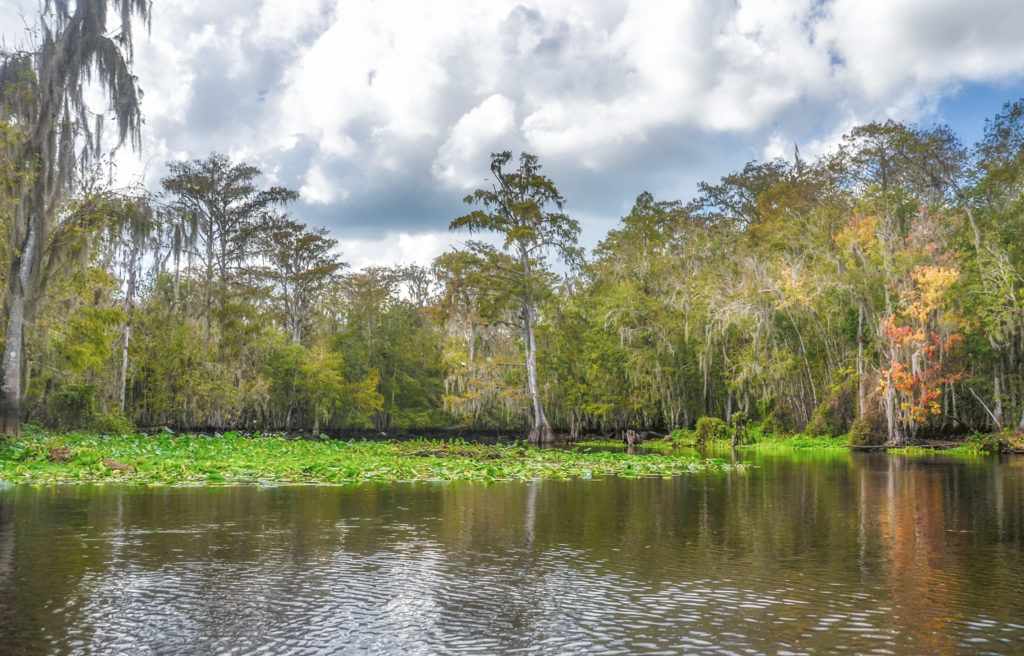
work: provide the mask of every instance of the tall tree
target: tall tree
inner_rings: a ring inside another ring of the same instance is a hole
[[[1024,227],[1024,99],[1004,105],[1001,112],[986,122],[983,139],[976,147],[976,182],[964,204],[965,214],[970,222],[974,246],[973,257],[968,260],[971,290],[964,295],[972,316],[976,316],[990,352],[992,388],[988,403],[980,402],[995,430],[1014,425],[1018,431],[1024,432],[1024,248],[1019,237]],[[978,207],[977,217],[968,211],[973,203]]]
[[[436,318],[442,322],[448,333],[444,357],[446,368],[444,404],[448,411],[471,425],[480,426],[506,420],[513,415],[522,418],[527,416],[520,366],[517,311],[506,285],[497,284],[491,272],[499,263],[506,269],[515,264],[507,255],[494,253],[499,262],[468,251],[449,251],[434,259],[433,270],[440,287]]]
[[[101,157],[104,114],[93,114],[86,99],[85,88],[90,81],[106,91],[109,110],[116,124],[118,147],[130,139],[133,146],[139,147],[141,91],[131,70],[133,18],[149,21],[150,1],[144,0],[81,0],[73,5],[67,0],[47,0],[39,17],[39,46],[30,51],[0,52],[0,120],[22,129],[17,162],[33,168],[14,192],[17,198],[6,237],[13,247],[8,260],[6,307],[7,326],[0,383],[0,433],[19,434],[24,332],[45,282],[45,261],[53,258],[63,241],[54,237],[61,227],[83,215],[62,211],[78,172]],[[114,9],[114,30],[108,23],[108,10]]]
[[[175,195],[174,203],[178,222],[184,228],[178,232],[188,235],[185,243],[194,245],[187,253],[190,261],[198,260],[205,289],[205,319],[204,347],[209,350],[214,296],[222,307],[226,300],[226,291],[231,275],[248,254],[248,244],[259,228],[281,219],[276,208],[298,198],[298,192],[282,187],[259,188],[256,180],[263,174],[259,168],[243,163],[234,163],[225,155],[214,153],[204,160],[173,162],[169,164],[170,175],[162,180],[163,189]]]
[[[337,241],[328,237],[326,229],[308,229],[306,225],[284,219],[272,223],[262,232],[263,248],[268,264],[265,275],[274,285],[276,298],[281,306],[283,321],[294,342],[303,343],[303,327],[309,322],[314,303],[339,271],[346,266],[333,251],[337,245]]]
[[[111,242],[116,267],[120,269],[124,288],[123,313],[123,323],[121,339],[121,358],[118,395],[120,412],[124,414],[129,373],[129,359],[130,345],[133,326],[133,311],[142,269],[142,261],[145,254],[155,248],[155,239],[158,218],[147,198],[141,197],[124,200],[118,209],[117,221],[112,225]]]
[[[531,443],[553,442],[553,434],[543,407],[537,372],[536,326],[538,302],[549,282],[545,264],[546,253],[552,249],[558,257],[570,265],[581,258],[576,243],[580,229],[579,224],[562,212],[564,200],[552,181],[540,173],[540,165],[536,156],[526,153],[520,155],[518,169],[506,170],[513,157],[510,151],[492,154],[490,169],[494,179],[491,189],[478,189],[463,200],[467,203],[484,207],[451,221],[450,230],[468,229],[470,233],[481,232],[497,233],[503,238],[502,249],[514,257],[516,268],[501,272],[511,280],[519,305],[525,353],[528,391],[532,406],[532,427],[528,437]],[[474,244],[475,249],[488,250],[484,244]]]

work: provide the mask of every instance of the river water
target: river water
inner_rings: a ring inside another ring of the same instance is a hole
[[[752,455],[759,467],[745,472],[696,474],[667,480],[593,480],[487,484],[469,483],[205,489],[102,486],[10,487],[0,492],[0,654],[423,654],[434,653],[727,654],[784,653],[947,654],[1024,653],[1024,460],[924,458],[820,452]]]

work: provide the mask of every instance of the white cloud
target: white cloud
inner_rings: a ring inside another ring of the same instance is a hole
[[[448,187],[471,188],[481,183],[481,164],[486,163],[488,153],[502,150],[515,129],[515,103],[501,94],[494,94],[462,116],[453,127],[447,140],[441,145],[433,169],[435,177]]]
[[[303,200],[310,203],[324,205],[329,204],[338,199],[345,200],[350,194],[346,191],[338,187],[325,173],[322,167],[315,164],[307,173],[305,184],[300,188],[299,192]]]
[[[324,2],[320,0],[291,0],[284,2],[273,0],[265,0],[260,8],[258,19],[258,30],[256,34],[256,39],[264,39],[286,43],[298,37],[305,31],[309,29],[320,20],[325,10]]]
[[[792,154],[792,144],[787,144],[784,136],[778,133],[774,133],[771,137],[763,149],[761,158],[765,161],[777,159],[785,159]]]
[[[389,266],[397,264],[416,264],[426,267],[440,254],[457,244],[457,239],[448,233],[417,233],[402,232],[389,233],[378,239],[342,239],[338,241],[344,258],[353,269],[361,269],[371,266]]]
[[[644,189],[685,199],[698,179],[714,179],[751,157],[789,156],[796,141],[807,158],[829,149],[849,127],[864,121],[889,118],[912,121],[933,116],[943,98],[965,83],[1003,83],[1024,81],[1024,4],[1017,0],[759,0],[589,0],[436,0],[430,3],[394,0],[222,0],[155,2],[151,35],[136,31],[136,72],[144,89],[145,153],[125,170],[137,176],[145,167],[155,185],[166,157],[204,157],[213,150],[242,156],[271,172],[276,183],[301,188],[307,204],[295,207],[298,220],[327,222],[339,234],[391,234],[393,238],[365,241],[387,257],[403,258],[400,235],[432,234],[460,211],[459,194],[486,179],[488,152],[526,149],[537,154],[569,202],[570,211],[589,216],[612,216]],[[0,2],[0,33],[19,33],[18,6],[31,18],[36,0]]]
[[[902,2],[883,0],[837,0],[828,6],[828,14],[817,31],[817,37],[830,45],[843,63],[842,92],[849,94],[861,90],[868,102],[896,106],[912,106],[959,80],[992,81],[1007,76],[1019,76],[1024,69],[1024,42],[1019,37],[1019,27],[1024,19],[1024,4],[1014,1],[961,2],[957,0],[906,0]]]

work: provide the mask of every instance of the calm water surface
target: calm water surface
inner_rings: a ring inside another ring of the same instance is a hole
[[[666,653],[751,654],[757,653],[1024,654],[1024,459],[904,459],[896,456],[819,453],[755,456],[760,468],[744,473],[700,474],[668,480],[619,480],[486,484],[401,484],[346,487],[184,489],[107,487],[13,487],[0,492],[0,654],[189,654]]]

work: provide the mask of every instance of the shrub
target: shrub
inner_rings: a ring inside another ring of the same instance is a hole
[[[981,454],[985,455],[992,454],[996,454],[1000,452],[1000,437],[997,435],[972,435],[967,438],[966,444],[971,451],[977,454]]]
[[[1009,428],[1005,428],[1000,435],[1000,442],[1008,451],[1024,451],[1024,431],[1019,430],[1015,431]]]
[[[131,420],[120,413],[103,413],[100,408],[101,404],[97,401],[98,387],[95,383],[63,383],[47,400],[44,410],[44,423],[56,431],[65,432],[76,430],[86,430],[108,435],[127,435],[135,432],[135,426]]]
[[[872,404],[863,418],[859,418],[853,421],[849,433],[851,446],[873,446],[883,444],[887,437],[887,428],[885,418],[881,411]]]
[[[814,412],[804,431],[807,435],[832,437],[844,434],[851,430],[857,414],[857,395],[858,377],[852,373],[848,373],[839,383],[830,387],[828,395]]]
[[[725,441],[730,439],[730,430],[727,424],[722,420],[716,417],[703,417],[697,420],[694,436],[696,444],[702,445],[709,441]]]
[[[96,411],[96,405],[97,385],[92,383],[82,384],[65,383],[61,385],[51,397],[48,404],[48,424],[58,431],[66,431],[87,428],[91,425]]]
[[[748,419],[747,413],[742,411],[737,411],[731,416],[733,428],[732,442],[734,446],[740,444],[746,444],[749,439],[748,431],[746,426]]]
[[[121,436],[134,434],[136,431],[135,423],[127,417],[119,413],[113,413],[109,414],[95,414],[90,428],[101,434]]]

